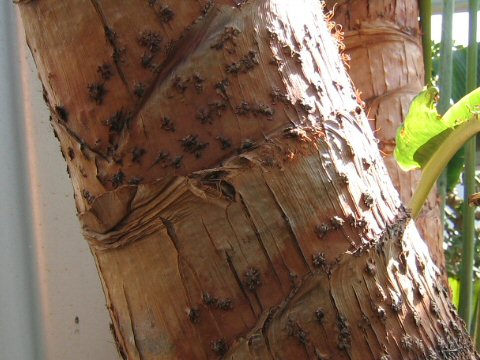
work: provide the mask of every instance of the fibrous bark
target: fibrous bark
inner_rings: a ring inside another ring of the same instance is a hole
[[[405,172],[400,169],[393,157],[396,131],[405,118],[411,101],[424,87],[424,72],[420,29],[418,20],[419,12],[417,0],[396,1],[388,0],[357,0],[333,1],[327,0],[327,6],[333,13],[332,19],[342,28],[345,48],[344,53],[350,57],[348,72],[366,105],[366,111],[383,157],[393,183],[404,203],[408,203],[417,187],[421,174],[420,170]],[[443,252],[443,229],[440,218],[439,201],[436,189],[433,189],[416,223],[419,231],[428,246],[435,263],[443,272],[445,268],[445,260]]]
[[[70,169],[80,220],[99,270],[120,354],[127,359],[394,359],[475,358],[471,343],[443,288],[436,280],[438,273],[391,184],[367,122],[347,76],[318,1],[263,0],[234,5],[228,1],[202,3],[194,0],[175,2],[126,0],[120,4],[112,1],[69,1],[41,0],[20,6],[30,44],[53,116],[52,121]]]

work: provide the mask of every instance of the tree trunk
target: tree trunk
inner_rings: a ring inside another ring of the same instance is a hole
[[[422,90],[424,83],[424,74],[421,37],[418,20],[419,15],[418,0],[395,1],[391,0],[332,1],[328,0],[327,7],[334,15],[332,20],[341,25],[344,32],[345,53],[350,57],[348,72],[366,104],[366,111],[375,135],[379,142],[379,147],[393,183],[404,203],[408,203],[420,179],[421,170],[405,172],[400,169],[393,157],[396,132],[407,113],[411,100]],[[440,217],[438,194],[434,189],[416,222],[418,230],[426,242],[436,265],[445,273],[445,260],[443,250],[443,229]]]
[[[205,2],[190,0],[171,2],[124,0],[120,5],[114,0],[24,1],[20,5],[29,43],[45,88],[45,98],[52,111],[52,122],[70,171],[83,230],[97,264],[104,289],[120,354],[127,359],[405,359],[476,358],[467,333],[451,304],[446,289],[437,283],[438,272],[391,184],[367,122],[338,55],[338,43],[333,41],[318,0],[262,0],[232,6],[230,1]]]

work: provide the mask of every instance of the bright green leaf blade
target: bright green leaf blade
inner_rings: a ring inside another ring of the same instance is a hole
[[[394,153],[395,158],[403,170],[409,170],[423,167],[437,147],[437,143],[440,143],[447,136],[451,129],[441,120],[435,105],[435,100],[438,95],[438,91],[435,87],[430,87],[418,94],[413,100],[408,114],[404,122],[397,132],[396,141],[396,147]]]
[[[457,279],[453,278],[448,278],[448,280],[450,287],[452,295],[452,303],[458,308],[459,303],[460,285],[459,281]]]
[[[432,86],[423,91],[413,100],[408,114],[404,122],[397,132],[396,143],[397,143],[394,154],[397,161],[403,170],[409,170],[417,168],[423,168],[440,145],[450,134],[455,127],[471,119],[472,115],[479,112],[480,96],[480,88],[473,91],[461,99],[448,110],[441,119],[435,108],[435,99],[438,94],[438,90]]]

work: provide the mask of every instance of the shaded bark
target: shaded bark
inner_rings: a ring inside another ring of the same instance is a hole
[[[417,0],[397,1],[375,0],[355,1],[327,1],[327,6],[334,14],[332,20],[341,25],[344,32],[345,53],[350,56],[348,72],[366,104],[366,111],[376,138],[379,139],[379,147],[394,185],[404,203],[408,203],[420,179],[421,170],[405,172],[400,169],[393,157],[396,131],[406,115],[411,101],[424,87],[424,72],[420,29],[418,20],[419,10]],[[427,243],[431,254],[437,266],[444,272],[445,262],[443,251],[443,234],[440,216],[438,195],[435,188],[430,195],[421,214],[415,222],[420,233]]]
[[[364,359],[475,358],[470,341],[445,291],[437,282],[438,272],[391,184],[364,115],[345,72],[319,2],[311,0],[292,2],[282,0],[252,1],[239,7],[226,0],[207,4],[192,0],[173,3],[126,0],[120,5],[112,1],[70,1],[41,0],[20,5],[27,35],[53,116],[52,121],[70,169],[80,220],[99,270],[120,354],[127,359]]]

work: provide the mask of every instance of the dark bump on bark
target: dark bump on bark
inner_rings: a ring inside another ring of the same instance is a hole
[[[333,228],[337,230],[341,228],[344,225],[345,221],[344,219],[338,216],[335,216],[331,218],[331,223]]]
[[[251,110],[249,103],[245,101],[244,101],[235,107],[235,109],[234,113],[237,115],[244,116],[249,114]]]
[[[267,118],[271,118],[274,114],[274,109],[264,104],[257,104],[251,109],[253,114],[255,115],[259,115],[267,117]]]
[[[61,106],[56,106],[55,109],[55,111],[57,115],[62,121],[67,122],[68,122],[68,117],[69,115],[65,107]]]
[[[169,23],[175,16],[175,14],[172,9],[168,6],[163,6],[158,13],[158,14],[160,18],[163,23]]]
[[[211,342],[211,347],[212,351],[221,356],[225,355],[228,350],[228,346],[225,340],[226,339],[220,338],[222,339],[218,339]]]
[[[227,298],[223,299],[218,299],[217,305],[218,309],[225,311],[228,311],[233,309],[233,303],[231,299]]]
[[[349,179],[348,176],[344,173],[340,173],[339,176],[339,178],[341,182],[342,183],[346,185],[350,184],[349,183]]]
[[[238,61],[225,65],[225,71],[230,74],[235,75],[242,73],[246,73],[254,69],[259,63],[259,61],[257,57],[257,53],[254,51],[249,51],[247,55],[246,55]]]
[[[280,89],[274,87],[271,92],[270,95],[272,100],[272,104],[276,104],[279,102],[286,104],[290,104],[290,99],[288,95],[281,92]]]
[[[373,276],[375,276],[377,272],[376,266],[373,261],[369,260],[368,260],[365,268],[365,272],[370,275]]]
[[[303,99],[300,103],[301,108],[306,112],[309,113],[313,110],[313,107],[304,100]]]
[[[250,267],[246,272],[244,276],[245,278],[245,284],[247,288],[251,291],[255,291],[262,284],[260,272],[256,268]]]
[[[338,328],[339,332],[338,339],[338,348],[341,350],[348,351],[351,347],[351,333],[350,326],[346,318],[342,315],[338,315],[336,324]]]
[[[305,346],[308,342],[309,341],[308,337],[308,333],[302,328],[298,322],[291,319],[288,319],[287,326],[287,331],[289,336],[294,337],[299,341],[299,343]]]
[[[387,319],[387,314],[385,309],[381,306],[377,305],[375,311],[378,318],[383,322],[385,322]]]
[[[198,324],[200,321],[200,310],[196,308],[191,308],[189,309],[188,310],[188,316],[190,321],[194,324]]]
[[[194,154],[196,158],[201,158],[202,154],[205,149],[209,144],[210,143],[202,143],[202,142],[198,140],[198,135],[189,135],[179,140],[184,151],[188,153]]]
[[[392,311],[395,313],[400,313],[402,311],[404,303],[402,298],[399,298],[395,301],[393,301],[392,306]]]
[[[317,237],[321,239],[325,237],[330,229],[331,228],[327,225],[329,224],[322,223],[322,224],[316,226],[315,229],[315,233],[317,236]]]
[[[283,130],[283,136],[287,138],[302,139],[306,139],[307,137],[307,132],[303,129],[299,127],[289,127]]]
[[[110,131],[114,133],[121,133],[130,120],[130,115],[123,110],[118,110],[112,117],[105,121],[105,125],[109,127]]]
[[[218,301],[218,299],[212,296],[210,293],[206,292],[202,294],[202,300],[205,305],[210,306],[216,306]]]
[[[254,149],[255,147],[256,149],[256,142],[250,139],[244,139],[241,144],[241,148],[239,149],[239,153],[243,153]]]
[[[433,314],[437,317],[441,316],[440,315],[440,309],[435,300],[432,299],[430,305],[430,309]]]
[[[138,185],[142,182],[143,178],[138,177],[135,177],[131,178],[128,182],[129,185]]]
[[[145,85],[144,84],[140,82],[141,83],[135,84],[133,92],[135,93],[133,94],[139,98],[141,98],[144,96],[146,89]]]
[[[232,27],[225,27],[224,31],[223,32],[214,44],[211,45],[211,49],[212,48],[216,50],[220,50],[224,48],[225,44],[229,43],[233,46],[236,46],[235,39],[240,33],[240,30],[236,28]]]
[[[122,185],[125,179],[125,175],[122,171],[121,168],[117,173],[113,175],[111,182],[114,189],[115,189]]]
[[[97,73],[99,73],[102,79],[106,81],[111,79],[113,76],[113,69],[111,65],[107,63],[105,63],[97,67]]]
[[[362,194],[362,200],[366,207],[367,206],[368,208],[372,208],[374,204],[374,198],[367,192],[363,193]]]
[[[362,159],[362,163],[365,170],[369,170],[371,166],[372,165],[370,161],[366,159]]]
[[[223,79],[215,84],[215,88],[217,93],[223,97],[224,99],[228,99],[229,97],[227,91],[227,90],[230,85],[228,79]]]
[[[86,200],[88,204],[92,204],[95,198],[88,190],[84,189],[82,191],[82,197]]]
[[[183,158],[183,156],[179,155],[173,158],[171,162],[171,166],[177,169],[181,167]]]
[[[132,162],[136,163],[140,163],[143,156],[147,151],[144,149],[135,147],[132,151]]]
[[[320,308],[317,308],[315,311],[315,319],[322,325],[324,323],[325,319],[325,314],[324,309]]]
[[[320,252],[315,255],[312,256],[312,262],[314,267],[317,268],[323,269],[326,267],[327,263],[326,259],[325,254],[324,252]]]
[[[165,116],[162,120],[161,129],[170,132],[175,132],[176,130],[176,128],[173,122],[170,118]]]
[[[105,87],[104,83],[92,83],[87,86],[90,99],[94,101],[97,105],[101,105],[102,104],[104,99],[107,92],[107,90]]]
[[[223,136],[217,136],[215,139],[219,141],[221,149],[224,150],[225,150],[231,147],[232,145],[231,140]]]
[[[179,94],[184,94],[188,87],[188,80],[184,80],[178,75],[176,75],[173,80],[173,86]]]
[[[196,73],[193,76],[194,86],[197,93],[202,93],[203,91],[203,84],[205,80],[204,79],[200,74]]]
[[[162,38],[158,32],[150,31],[143,31],[140,35],[138,39],[138,41],[139,45],[146,48],[152,53],[156,53],[160,51],[161,49]]]
[[[75,158],[75,153],[73,149],[74,148],[69,147],[68,150],[68,155],[70,160],[74,160]]]
[[[422,323],[422,320],[420,314],[416,311],[414,310],[412,314],[415,326],[418,327],[420,327]]]

